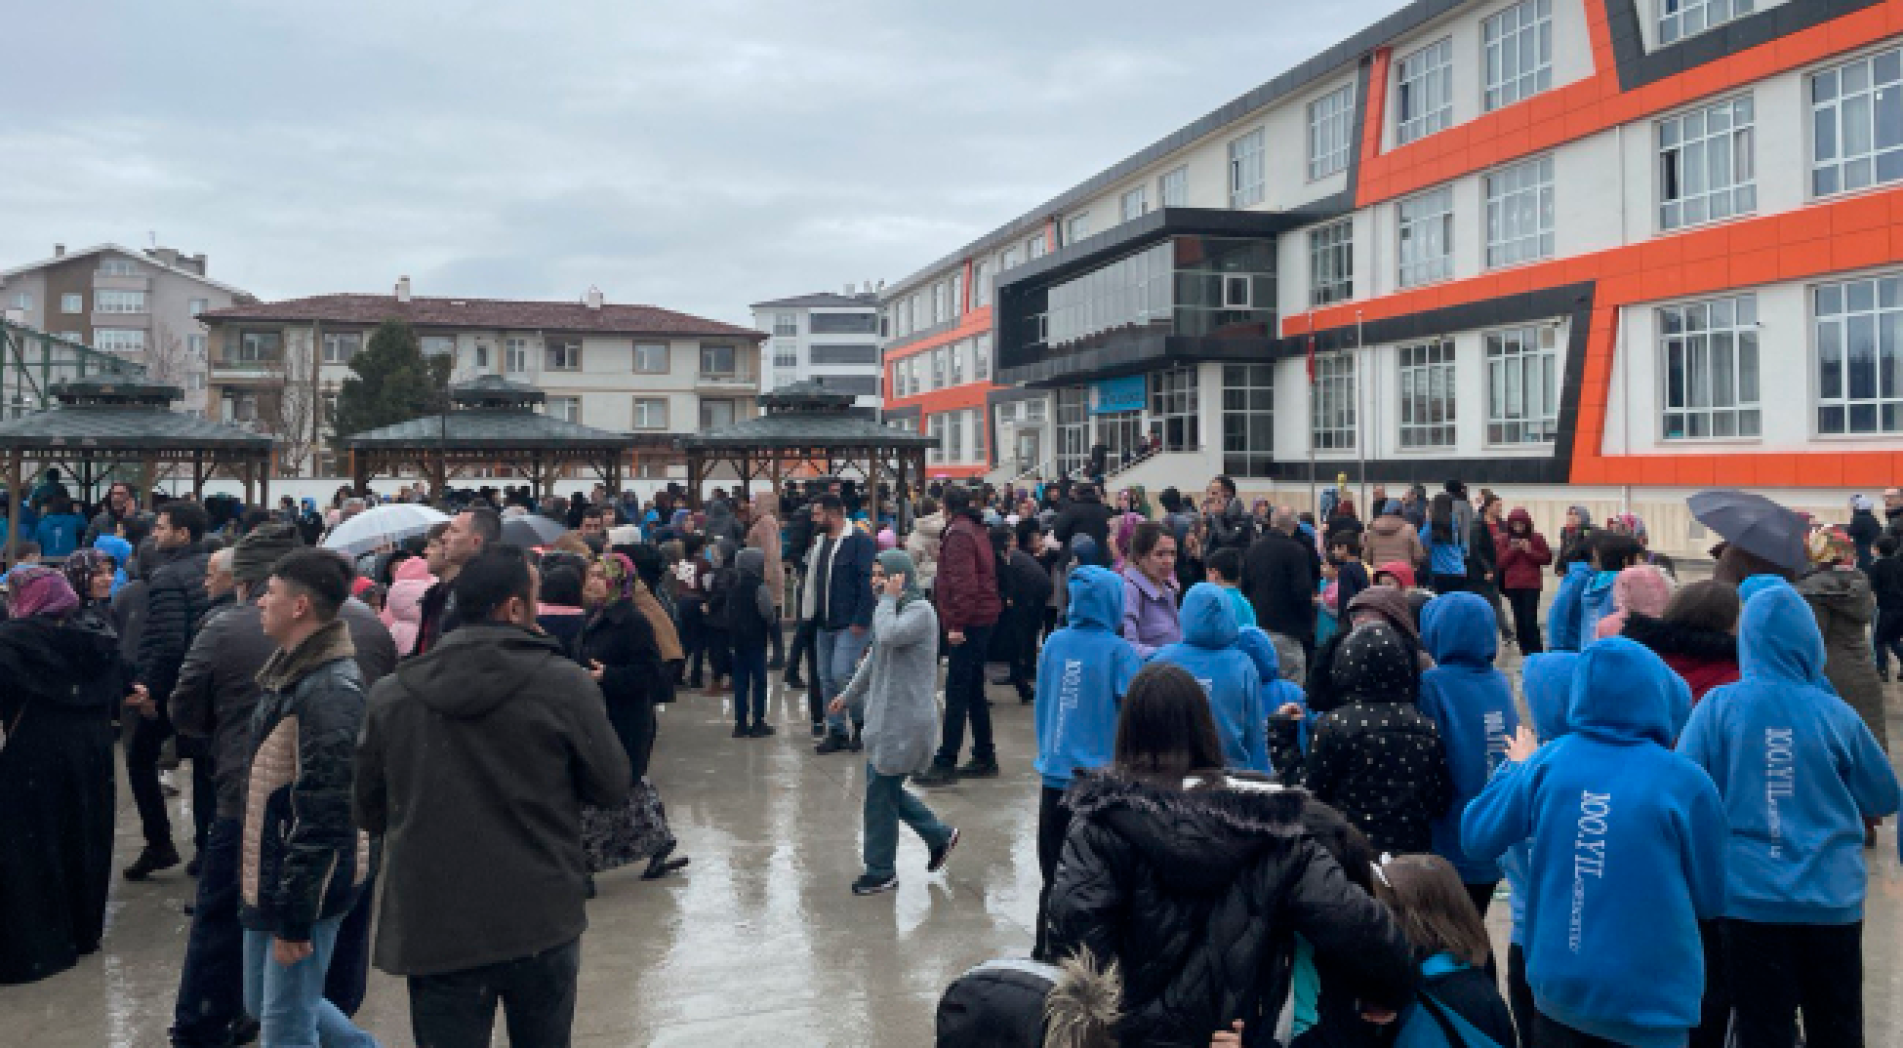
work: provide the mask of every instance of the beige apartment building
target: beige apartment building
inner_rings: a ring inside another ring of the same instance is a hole
[[[281,468],[296,475],[342,476],[349,467],[331,447],[327,407],[350,372],[349,363],[385,319],[403,320],[413,328],[425,354],[454,356],[453,382],[491,374],[537,387],[546,394],[545,412],[593,428],[635,434],[638,446],[626,477],[657,479],[684,476],[683,458],[672,447],[676,435],[730,424],[757,414],[762,332],[653,306],[610,303],[594,288],[575,302],[413,296],[407,276],[388,294],[333,294],[214,310],[202,318],[209,329],[210,403],[214,417],[279,436]]]

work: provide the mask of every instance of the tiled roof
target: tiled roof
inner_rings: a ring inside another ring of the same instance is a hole
[[[250,449],[262,452],[271,448],[273,438],[214,421],[146,406],[59,406],[0,423],[0,448],[96,447],[104,449],[152,448],[221,450]]]
[[[530,411],[483,409],[449,413],[446,431],[441,415],[426,416],[348,436],[341,441],[345,447],[432,446],[443,440],[460,447],[473,446],[503,448],[579,446],[627,448],[636,443],[630,435],[601,430]]]
[[[598,310],[580,302],[526,301],[471,298],[413,297],[405,303],[388,294],[334,294],[209,310],[198,318],[207,323],[246,321],[324,322],[375,325],[387,319],[399,319],[419,328],[530,330],[579,333],[765,339],[763,332],[651,306],[604,303]]]
[[[779,445],[798,447],[880,447],[911,448],[936,446],[936,438],[889,426],[865,417],[838,413],[785,412],[758,416],[728,426],[684,436],[677,442],[684,449],[754,445],[764,448]]]
[[[876,308],[878,303],[877,293],[868,292],[848,296],[835,293],[824,292],[752,304],[752,309],[768,308],[857,307],[866,308]]]

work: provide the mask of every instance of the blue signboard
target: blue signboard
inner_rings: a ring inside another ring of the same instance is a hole
[[[1095,394],[1091,412],[1096,415],[1125,412],[1142,411],[1146,396],[1146,382],[1143,374],[1118,378],[1100,380],[1094,383]]]

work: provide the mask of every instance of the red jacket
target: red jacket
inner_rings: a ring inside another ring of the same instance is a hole
[[[1540,589],[1543,585],[1542,568],[1553,560],[1547,541],[1536,531],[1529,530],[1528,549],[1522,550],[1511,547],[1514,536],[1510,526],[1513,521],[1524,520],[1531,524],[1530,514],[1524,508],[1513,510],[1509,515],[1508,526],[1497,533],[1494,540],[1500,589]]]
[[[982,527],[967,515],[959,514],[945,531],[940,549],[934,589],[940,620],[947,632],[994,625],[1001,614],[1002,602],[999,596],[993,548]]]

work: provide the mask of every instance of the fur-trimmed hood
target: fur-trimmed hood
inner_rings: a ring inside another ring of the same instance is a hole
[[[1302,814],[1308,796],[1304,791],[1283,788],[1258,775],[1214,772],[1191,778],[1182,790],[1162,787],[1109,770],[1078,773],[1064,800],[1075,818],[1093,820],[1125,840],[1142,853],[1172,888],[1184,891],[1212,891],[1232,881],[1238,871],[1272,849],[1283,849],[1303,833]]]
[[[1662,656],[1679,655],[1704,660],[1736,662],[1738,658],[1738,642],[1734,635],[1719,631],[1703,629],[1634,612],[1626,620],[1622,635],[1640,643]]]

